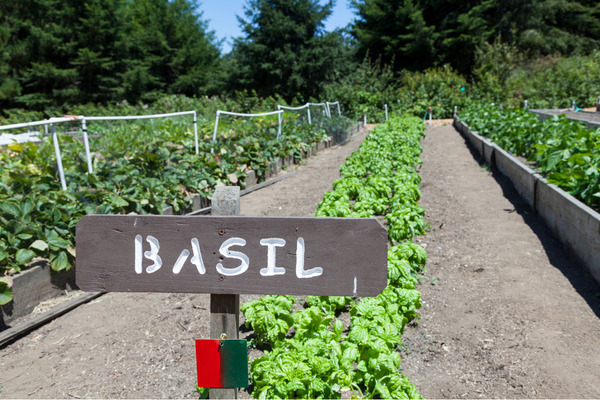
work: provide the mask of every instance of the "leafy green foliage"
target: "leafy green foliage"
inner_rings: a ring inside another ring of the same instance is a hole
[[[267,342],[276,343],[283,340],[293,324],[293,319],[291,316],[292,307],[295,301],[293,296],[282,296],[270,295],[257,300],[242,304],[239,310],[246,316],[246,327],[251,327],[259,342]]]
[[[536,168],[550,181],[597,210],[600,206],[600,129],[588,129],[583,123],[570,120],[563,116],[551,118],[541,121],[537,115],[518,109],[503,111],[493,105],[488,107],[482,106],[474,106],[459,116],[473,129],[495,142],[504,149],[536,163]]]
[[[277,347],[267,353],[262,357],[254,359],[251,363],[251,378],[255,388],[252,393],[253,397],[261,399],[270,398],[284,399],[289,398],[310,398],[317,399],[340,398],[340,386],[336,383],[338,376],[343,375],[344,371],[338,368],[339,364],[334,362],[332,354],[341,353],[341,346],[338,342],[329,344],[318,339],[313,339],[302,342],[291,340],[287,341],[285,346]]]
[[[68,189],[61,191],[52,141],[47,138],[39,143],[13,143],[0,150],[0,275],[19,272],[37,257],[48,259],[54,271],[70,269],[75,257],[75,225],[84,214],[112,213],[160,214],[165,207],[171,206],[176,214],[190,210],[195,193],[207,198],[217,184],[244,184],[248,169],[254,170],[261,179],[269,164],[279,158],[289,155],[299,159],[310,143],[319,141],[330,135],[341,136],[346,130],[348,121],[335,115],[332,119],[315,116],[311,126],[297,114],[285,113],[281,138],[277,139],[277,118],[245,120],[238,118],[222,118],[219,125],[219,136],[216,142],[212,142],[213,115],[217,107],[245,111],[252,106],[274,108],[275,99],[242,98],[243,103],[207,101],[172,96],[164,98],[151,110],[161,112],[198,109],[209,118],[199,119],[199,155],[195,154],[193,133],[188,117],[144,121],[90,122],[88,127],[94,172],[88,175],[84,147],[77,131],[79,123],[60,125],[69,135],[58,135]],[[130,113],[139,114],[139,108],[124,105],[119,107],[93,108],[84,106],[76,110],[94,115]]]
[[[10,277],[2,276],[4,277],[0,277],[0,305],[2,305],[6,304],[12,300],[13,296],[11,289],[12,283],[12,281]]]
[[[214,33],[208,31],[199,11],[199,4],[194,0],[88,0],[84,2],[76,0],[24,0],[17,2],[2,2],[0,17],[0,43],[3,49],[0,64],[2,83],[0,90],[0,105],[2,109],[18,106],[42,111],[55,105],[117,101],[125,99],[132,102],[153,100],[163,93],[180,93],[189,95],[214,94],[215,87],[211,82],[220,63],[220,56]]]
[[[332,12],[333,2],[329,1],[324,4],[316,0],[249,0],[245,9],[247,20],[239,19],[245,37],[236,39],[232,53],[231,79],[235,86],[255,90],[261,95],[266,96],[278,93],[288,100],[300,95],[305,96],[304,101],[311,97],[317,98],[321,93],[322,84],[335,79],[343,68],[347,58],[342,35],[338,32],[324,33],[324,21]]]
[[[363,58],[369,54],[373,57],[382,57],[384,62],[391,65],[396,70],[401,68],[416,69],[423,69],[432,65],[435,59],[434,47],[435,35],[435,27],[427,24],[425,20],[423,5],[419,2],[407,1],[367,0],[361,1],[355,0],[351,3],[356,9],[359,18],[354,23],[352,33],[358,40],[358,55]]]
[[[295,98],[302,103],[325,94],[328,99],[340,99],[352,119],[367,113],[369,121],[383,121],[383,104],[398,112],[408,111],[422,116],[429,105],[434,107],[434,116],[450,117],[453,105],[464,106],[466,95],[506,104],[527,99],[538,107],[567,106],[572,98],[580,105],[591,105],[596,96],[600,23],[598,8],[593,2],[578,0],[545,1],[481,0],[466,2],[431,0],[422,1],[354,0],[352,4],[358,17],[346,29],[325,33],[323,22],[331,13],[333,3],[314,0],[254,0],[247,2],[246,15],[239,20],[245,35],[237,39],[232,53],[221,57],[218,41],[201,16],[202,5],[196,0],[64,0],[22,0],[2,3],[0,18],[0,111],[6,118],[21,112],[13,107],[23,107],[48,116],[60,114],[51,111],[82,103],[155,102],[168,92],[195,96],[235,94],[241,89],[266,95],[280,94],[290,101]],[[478,90],[468,93],[457,91],[456,79],[472,81]],[[447,76],[447,70],[460,72],[465,78]]]
[[[370,217],[376,215],[384,215],[389,224],[388,233],[391,242],[401,242],[424,233],[423,210],[417,203],[420,197],[419,183],[421,179],[412,167],[420,163],[419,157],[421,150],[419,139],[423,133],[422,123],[418,118],[407,117],[403,118],[393,118],[384,125],[376,127],[361,146],[361,151],[350,156],[340,168],[343,177],[334,183],[334,191],[326,193],[316,212],[316,216],[355,217]]]
[[[401,82],[402,86],[397,90],[397,98],[398,103],[404,105],[403,111],[408,112],[419,117],[423,117],[428,108],[432,107],[433,118],[437,119],[444,118],[452,118],[454,105],[461,109],[470,104],[470,98],[464,88],[468,87],[467,80],[446,64],[444,67],[432,68],[416,72],[404,71],[401,75]]]
[[[416,273],[422,270],[427,260],[427,254],[422,246],[409,242],[405,242],[396,246],[392,246],[388,251],[388,284],[397,286],[404,282],[409,282],[416,286],[417,280]]]
[[[449,66],[438,68],[431,68],[418,72],[403,71],[396,73],[388,66],[379,67],[379,62],[373,62],[365,58],[352,74],[348,74],[341,79],[325,86],[324,91],[328,98],[339,99],[346,113],[357,120],[365,113],[369,122],[385,122],[385,105],[388,105],[388,115],[395,113],[410,113],[422,118],[427,109],[432,106],[434,118],[452,118],[454,105],[462,108],[470,103],[469,95],[465,90],[468,81]]]
[[[523,106],[523,100],[527,100],[530,108],[570,108],[572,99],[580,107],[588,107],[596,104],[597,98],[596,88],[600,83],[600,77],[595,72],[600,66],[600,52],[596,50],[585,55],[579,54],[568,57],[552,55],[529,61],[516,45],[502,42],[498,39],[491,43],[480,46],[476,52],[476,63],[473,73],[475,86],[470,96],[478,102],[502,104],[506,107]],[[464,111],[464,106],[458,108]]]
[[[368,120],[372,122],[374,121],[381,122],[385,120],[384,105],[390,102],[389,106],[393,107],[391,99],[395,98],[395,91],[397,83],[396,77],[391,69],[387,66],[381,67],[378,62],[373,62],[366,57],[356,67],[352,73],[345,74],[338,79],[325,85],[324,92],[327,98],[338,99],[346,113],[354,119],[358,119],[364,114],[368,115]]]
[[[357,40],[357,54],[361,59],[367,55],[380,59],[397,71],[402,69],[417,70],[448,64],[463,74],[471,74],[476,57],[477,49],[498,40],[502,43],[516,46],[519,52],[531,59],[559,53],[565,55],[586,54],[599,48],[600,21],[595,3],[586,1],[569,0],[555,1],[534,0],[526,2],[510,0],[482,0],[465,2],[432,0],[412,1],[366,0],[354,0],[352,3],[357,12],[358,17],[352,28],[352,34]]]
[[[353,297],[335,296],[307,296],[306,300],[306,304],[310,307],[315,307],[324,311],[328,313],[337,313],[342,311],[353,305],[354,301]]]
[[[208,399],[210,390],[209,388],[201,387],[200,387],[196,385],[196,389],[199,395],[199,398],[202,399]]]
[[[420,294],[414,286],[425,265],[426,253],[422,247],[408,241],[409,235],[388,250],[388,286],[378,297],[357,299],[346,297],[307,296],[305,308],[291,314],[291,325],[289,315],[291,299],[280,296],[267,296],[241,307],[246,317],[246,324],[262,332],[269,329],[262,328],[263,321],[271,320],[271,334],[263,335],[273,338],[265,345],[270,345],[264,356],[252,360],[250,373],[254,388],[252,395],[257,398],[340,398],[344,392],[352,392],[354,397],[369,398],[421,398],[416,389],[399,371],[401,360],[397,348],[401,343],[401,335],[407,323],[418,319],[417,310],[421,307]],[[389,122],[376,128],[356,152],[340,167],[343,177],[334,184],[334,191],[328,192],[319,207],[316,215],[371,217],[385,213],[392,207],[412,209],[419,197],[419,178],[414,171],[420,152],[419,138],[423,135],[422,121],[413,117],[393,117]],[[350,326],[346,327],[336,315],[349,309]],[[366,202],[374,202],[373,206],[367,206]],[[394,228],[395,220],[388,228]]]

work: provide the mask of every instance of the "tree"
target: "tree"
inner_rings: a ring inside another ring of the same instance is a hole
[[[3,48],[5,64],[3,75],[16,80],[18,88],[14,97],[7,97],[1,102],[3,106],[25,105],[29,108],[40,109],[50,106],[55,102],[67,101],[73,93],[73,86],[76,81],[76,73],[68,62],[73,56],[73,36],[68,27],[76,22],[73,9],[60,4],[59,0],[25,0],[17,2],[2,0],[0,18],[6,34]]]
[[[218,66],[220,61],[220,53],[213,32],[207,31],[207,25],[196,11],[199,7],[198,2],[191,0],[135,0],[128,11],[132,22],[124,39],[126,52],[129,56],[126,61],[127,67],[122,76],[125,97],[132,100],[145,97],[149,100],[161,92],[180,93],[188,95],[202,95],[207,84],[207,74]]]
[[[73,7],[77,16],[77,23],[71,28],[74,33],[75,46],[70,64],[74,69],[77,76],[76,93],[73,102],[82,103],[88,102],[103,103],[119,97],[121,83],[117,75],[125,69],[124,61],[126,54],[122,46],[122,41],[127,22],[125,18],[123,0],[88,0],[84,2],[74,2]]]
[[[369,56],[373,58],[380,58],[383,63],[390,65],[396,70],[402,68],[415,69],[422,69],[432,64],[435,60],[434,56],[435,27],[428,26],[424,18],[422,6],[412,0],[399,1],[379,0],[367,0],[363,1],[353,0],[352,5],[356,8],[358,17],[354,24],[352,33],[358,42],[357,54],[360,59]]]
[[[246,37],[235,39],[234,46],[231,56],[232,84],[234,88],[255,90],[259,95],[266,96],[279,94],[289,100],[298,95],[306,98],[318,96],[324,83],[331,79],[344,61],[347,53],[342,32],[325,33],[323,22],[331,13],[333,0],[321,5],[318,0],[249,0],[244,8],[247,20],[237,17]]]
[[[600,9],[595,1],[587,0],[463,0],[352,0],[357,13],[357,18],[351,31],[358,42],[358,55],[362,57],[369,53],[372,58],[380,57],[384,62],[392,64],[395,69],[421,69],[432,66],[450,64],[461,73],[470,74],[475,63],[477,49],[487,44],[492,44],[498,37],[501,43],[513,46],[530,58],[559,53],[564,55],[585,54],[600,48]]]
[[[0,0],[0,43],[2,50],[0,58],[0,108],[21,107],[38,110],[86,102],[102,103],[126,99],[132,102],[155,99],[161,93],[204,94],[213,84],[208,76],[220,64],[220,52],[213,32],[209,32],[198,10],[199,4],[193,0]]]
[[[537,1],[533,3],[531,13],[534,18],[524,22],[517,37],[517,46],[529,55],[534,57],[558,53],[566,55],[588,53],[593,50],[600,48],[600,7],[596,4],[585,5],[591,2],[558,0],[559,1]]]
[[[0,52],[0,102],[9,100],[19,95],[21,90],[20,85],[14,71],[11,70],[9,63],[9,54],[6,50]],[[7,23],[3,23],[0,27],[0,49],[7,49],[9,36],[11,30]]]

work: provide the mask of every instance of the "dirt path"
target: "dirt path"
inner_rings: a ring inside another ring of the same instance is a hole
[[[600,398],[600,318],[599,287],[564,250],[516,194],[512,186],[500,176],[482,167],[461,136],[450,125],[429,128],[422,156],[422,204],[433,229],[421,241],[428,251],[427,277],[420,286],[424,303],[420,325],[407,327],[404,338],[403,369],[425,398]]]
[[[596,295],[600,289],[569,257],[503,181],[481,167],[474,159],[460,135],[449,126],[432,128],[424,141],[422,202],[433,230],[419,241],[427,247],[429,258],[427,276],[420,286],[424,302],[420,324],[407,327],[404,338],[403,370],[427,398],[470,397],[600,398],[598,359],[600,347],[600,307]],[[0,398],[196,398],[194,339],[208,336],[208,296],[180,294],[108,294],[65,315],[0,350]],[[243,197],[242,215],[312,216],[324,193],[339,176],[338,167],[356,147],[352,140],[347,145],[325,150],[301,167],[294,176]]]
[[[209,337],[209,295],[137,293],[109,293],[70,312],[13,343],[0,348],[0,398],[197,398],[194,339]],[[299,167],[296,175],[242,197],[242,215],[314,216],[318,204],[327,190],[331,190],[333,181],[339,178],[339,167],[358,146],[365,136],[364,132],[343,145],[324,150]],[[242,296],[242,301],[255,297]],[[247,393],[241,392],[240,397],[248,397]]]

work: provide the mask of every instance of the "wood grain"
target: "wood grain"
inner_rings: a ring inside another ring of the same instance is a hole
[[[215,339],[219,339],[223,333],[230,339],[237,339],[239,336],[239,321],[240,307],[239,294],[211,294],[210,305],[210,338]],[[211,211],[214,216],[240,216],[240,188],[235,186],[217,186],[212,197]],[[237,399],[238,390],[229,388],[220,388],[222,389],[210,388],[209,395],[209,399]],[[221,236],[225,234],[220,231],[219,234]]]
[[[374,296],[381,292],[387,284],[387,231],[374,219],[344,218],[328,218],[209,216],[152,216],[92,215],[83,217],[77,225],[76,239],[77,255],[76,282],[79,287],[87,291],[214,293],[219,294],[262,294]],[[217,272],[216,266],[219,262],[226,268],[235,268],[240,264],[240,260],[223,257],[219,250],[224,241],[233,237],[244,238],[246,246],[234,246],[229,250],[242,252],[249,257],[249,267],[242,275],[226,276]],[[153,262],[143,257],[143,273],[135,272],[135,238],[138,234],[142,237],[143,252],[149,252],[150,246],[146,239],[151,235],[160,243],[159,253],[163,266],[155,272],[147,273],[147,269]],[[264,276],[259,271],[267,266],[267,246],[259,244],[262,238],[280,238],[285,240],[285,246],[276,248],[276,267],[285,269],[284,275]],[[206,270],[206,274],[200,274],[195,265],[190,262],[191,254],[178,275],[173,273],[173,267],[184,248],[192,253],[192,238],[197,238]],[[297,241],[301,236],[305,244],[305,271],[320,266],[323,275],[311,278],[297,278],[296,273],[296,259]]]

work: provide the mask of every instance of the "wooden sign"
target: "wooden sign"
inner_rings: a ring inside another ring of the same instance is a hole
[[[348,296],[376,296],[387,286],[387,231],[376,219],[348,218],[250,217],[118,215],[91,215],[82,217],[76,228],[76,283],[84,291],[165,292],[230,294],[270,294]]]

